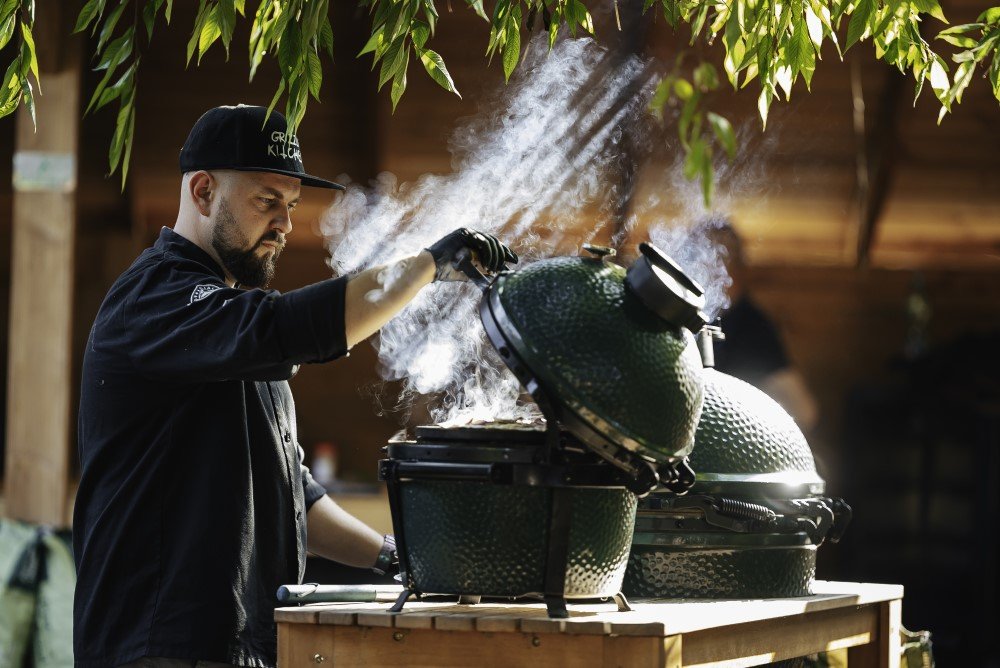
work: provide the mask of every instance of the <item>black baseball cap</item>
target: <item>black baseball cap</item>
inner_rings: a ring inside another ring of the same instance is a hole
[[[182,173],[201,170],[214,170],[260,171],[300,178],[302,185],[341,190],[346,190],[343,185],[313,176],[305,173],[297,135],[288,135],[285,116],[273,110],[268,117],[266,107],[239,104],[235,106],[222,106],[211,109],[201,116],[192,129],[180,152],[179,163]]]

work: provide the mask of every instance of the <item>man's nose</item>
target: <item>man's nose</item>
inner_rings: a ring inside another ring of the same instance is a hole
[[[291,233],[293,225],[291,219],[291,210],[288,206],[283,206],[276,217],[272,221],[272,227],[278,230],[282,233],[286,235]]]

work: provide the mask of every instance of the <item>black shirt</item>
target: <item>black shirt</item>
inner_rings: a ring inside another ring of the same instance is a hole
[[[726,338],[715,344],[715,357],[716,369],[739,378],[758,387],[770,374],[789,367],[789,361],[777,329],[765,313],[748,296],[743,295],[722,316],[719,323]]]
[[[327,361],[347,352],[343,319],[345,279],[332,279],[283,294],[273,291],[228,288],[221,268],[205,251],[166,227],[153,247],[145,250],[110,289],[95,320],[84,356],[79,421],[79,450],[82,472],[74,513],[74,549],[78,573],[74,609],[74,648],[77,667],[113,666],[147,656],[214,661],[261,667],[275,665],[276,643],[273,616],[278,585],[301,581],[305,560],[305,512],[324,492],[303,464],[297,440],[294,406],[288,384],[299,363]]]

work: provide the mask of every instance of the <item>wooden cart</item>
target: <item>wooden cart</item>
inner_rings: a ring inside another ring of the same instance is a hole
[[[633,612],[617,612],[614,604],[571,604],[570,619],[548,619],[543,604],[482,603],[475,605],[411,601],[400,614],[388,613],[389,604],[317,604],[277,609],[279,667],[284,668],[315,666],[422,666],[445,667],[544,666],[655,667],[708,666],[725,667],[752,666],[822,651],[847,648],[850,668],[899,667],[902,586],[894,585],[817,581],[814,595],[800,598],[727,601],[664,600],[633,602]]]

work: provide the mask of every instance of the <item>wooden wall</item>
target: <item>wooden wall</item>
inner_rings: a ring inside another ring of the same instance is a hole
[[[730,114],[749,144],[742,162],[751,178],[728,176],[719,185],[720,199],[747,239],[752,290],[778,322],[792,356],[820,400],[823,420],[817,443],[834,460],[843,395],[853,384],[883,376],[900,347],[905,325],[904,304],[914,270],[923,270],[933,311],[932,341],[945,342],[965,330],[1000,326],[1000,284],[997,259],[1000,246],[1000,108],[980,80],[974,81],[964,103],[938,127],[929,92],[913,110],[908,82],[895,109],[896,148],[892,181],[867,270],[854,269],[857,226],[855,169],[858,141],[852,125],[850,62],[837,63],[836,54],[825,53],[810,95],[797,87],[790,104],[775,104],[767,135],[761,136],[752,97],[719,93],[719,108]],[[110,110],[84,120],[81,140],[78,260],[74,342],[78,361],[92,320],[108,286],[163,226],[173,224],[178,194],[177,153],[192,123],[208,106],[239,102],[267,104],[277,78],[273,66],[263,67],[253,85],[246,83],[245,25],[236,39],[228,65],[220,48],[185,70],[183,55],[193,8],[178,2],[172,29],[157,33],[153,48],[144,56],[139,85],[137,133],[129,184],[121,194],[117,177],[105,179],[107,145],[112,131]],[[406,180],[451,169],[445,141],[457,118],[475,113],[485,92],[503,83],[498,61],[485,69],[486,27],[458,4],[451,13],[445,6],[434,46],[445,58],[464,99],[447,94],[411,64],[408,91],[395,114],[390,113],[386,91],[376,95],[368,58],[355,59],[367,29],[367,17],[348,3],[334,3],[337,59],[325,75],[321,105],[313,102],[300,132],[306,167],[315,173],[365,182],[386,169]],[[303,369],[293,382],[303,445],[329,440],[340,443],[344,469],[352,476],[373,480],[377,449],[399,425],[399,415],[378,416],[371,393],[378,380],[372,347],[362,343],[345,361]],[[330,275],[315,221],[330,201],[328,193],[311,190],[298,214],[274,287],[284,290]],[[9,219],[9,151],[12,123],[6,118],[0,124],[0,346],[4,342]],[[677,156],[665,128],[663,149],[641,168],[637,201],[660,189]],[[871,61],[870,46],[856,53],[870,114],[875,115],[891,69]],[[678,41],[660,22],[648,27],[644,52],[666,59]],[[685,213],[698,209],[676,192],[659,215],[683,223]],[[970,0],[946,8],[953,23],[974,12]],[[617,38],[609,16],[599,17],[599,32],[605,40]],[[635,244],[645,233],[641,222],[629,241]],[[391,386],[382,394],[390,407],[395,395]],[[84,84],[84,98],[95,82],[91,74]]]

